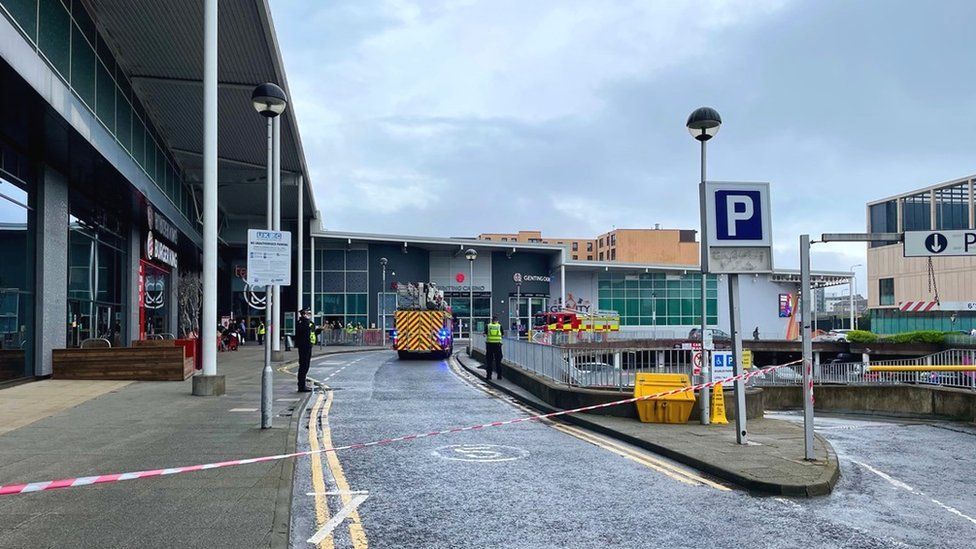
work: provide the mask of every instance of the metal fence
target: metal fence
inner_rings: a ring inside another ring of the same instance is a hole
[[[951,349],[922,357],[909,359],[882,360],[865,362],[850,362],[821,364],[815,367],[813,373],[813,384],[862,384],[879,385],[902,384],[931,385],[967,389],[976,391],[976,365],[969,371],[925,371],[923,367],[948,365],[963,366],[976,364],[976,350]],[[758,386],[800,385],[802,381],[802,374],[798,367],[784,367],[760,376],[753,377],[749,383]],[[872,371],[872,366],[917,366],[921,369],[917,371],[900,371],[896,372]]]
[[[505,339],[503,343],[504,362],[535,374],[554,382],[574,387],[621,391],[632,391],[638,373],[675,373],[688,375],[691,383],[699,383],[701,376],[694,374],[694,351],[669,348],[652,349],[646,348],[580,349],[560,347],[510,339]],[[472,348],[485,352],[485,338],[483,334],[474,334]]]
[[[342,329],[325,329],[317,337],[317,342],[321,345],[370,346],[383,346],[383,334],[382,330],[374,329],[350,330]]]

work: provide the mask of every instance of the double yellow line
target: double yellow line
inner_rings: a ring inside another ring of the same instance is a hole
[[[732,491],[729,487],[708,479],[689,470],[653,457],[644,452],[639,451],[602,436],[594,434],[577,427],[548,418],[544,418],[540,421],[563,433],[574,437],[626,458],[634,462],[652,469],[682,483],[697,486],[703,485],[723,491]],[[513,399],[479,383],[472,382],[469,378],[471,374],[466,371],[459,370],[453,357],[450,361],[452,370],[470,386],[482,391],[492,396],[503,399],[523,411],[531,415],[537,415],[538,412]]]
[[[330,511],[326,495],[327,489],[325,482],[321,449],[333,447],[329,422],[329,414],[334,398],[334,392],[327,390],[328,386],[312,377],[307,378],[321,387],[324,391],[317,394],[316,400],[312,407],[309,420],[308,435],[311,463],[310,467],[315,506],[316,528],[320,528],[330,519]],[[325,453],[327,463],[343,505],[348,505],[352,498],[351,490],[336,452]],[[368,549],[368,540],[357,509],[349,514],[348,528],[353,547],[357,549]],[[316,545],[321,549],[334,549],[334,537],[330,534]],[[294,366],[283,366],[278,371],[294,375],[289,369]],[[321,435],[319,428],[321,419]]]

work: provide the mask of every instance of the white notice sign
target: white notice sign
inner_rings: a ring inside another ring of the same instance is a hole
[[[291,233],[287,231],[275,231],[248,229],[247,267],[247,283],[252,286],[267,286],[271,285],[284,286],[290,285],[291,277]]]
[[[908,231],[904,233],[904,257],[936,257],[959,256],[976,256],[976,230],[943,230],[941,231]]]

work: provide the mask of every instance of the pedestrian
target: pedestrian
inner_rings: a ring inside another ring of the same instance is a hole
[[[502,353],[502,339],[504,332],[501,325],[498,321],[497,316],[492,316],[490,321],[486,326],[484,332],[486,336],[486,379],[491,380],[493,370],[498,380],[502,379],[501,371]]]
[[[759,328],[760,327],[756,326],[753,332],[753,339],[758,341],[760,339],[759,334]]]
[[[296,346],[298,350],[299,358],[298,383],[298,392],[311,392],[307,385],[307,374],[310,367],[310,362],[312,347],[316,342],[316,332],[314,324],[310,319],[310,310],[306,308],[300,311],[296,325]]]
[[[259,345],[263,345],[265,337],[266,331],[265,325],[263,321],[258,323],[257,332],[258,341]]]
[[[247,338],[246,336],[247,332],[245,321],[241,318],[238,328],[241,338],[241,343],[243,346],[246,342]]]

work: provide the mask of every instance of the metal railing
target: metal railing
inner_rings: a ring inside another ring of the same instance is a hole
[[[504,363],[533,373],[551,381],[573,387],[620,391],[632,391],[638,373],[674,373],[688,375],[692,383],[701,383],[701,376],[694,373],[694,357],[695,351],[669,348],[654,348],[575,349],[509,339],[503,341]],[[485,352],[485,335],[475,333],[471,343],[473,349]]]
[[[950,349],[920,358],[871,361],[867,363],[861,362],[828,363],[815,366],[813,373],[813,382],[818,385],[839,384],[889,385],[896,384],[932,385],[965,389],[976,391],[976,350]],[[783,367],[775,371],[751,378],[750,383],[757,386],[801,385],[802,375],[798,368]],[[963,371],[926,371],[925,366],[957,365],[961,366],[974,365],[973,370]],[[916,371],[872,371],[872,366],[916,366],[920,368]]]
[[[321,345],[375,346],[382,346],[383,334],[382,330],[376,329],[363,329],[357,330],[335,329],[326,329],[321,331],[317,338],[317,342]]]

